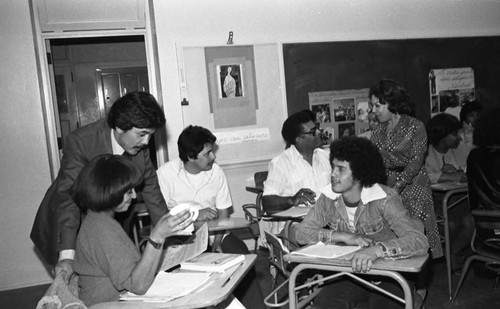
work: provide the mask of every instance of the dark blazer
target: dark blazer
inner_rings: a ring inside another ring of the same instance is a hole
[[[112,152],[111,131],[104,118],[75,131],[68,136],[64,147],[60,170],[57,177],[46,193],[38,210],[30,236],[45,260],[52,265],[57,263],[58,251],[66,249],[75,249],[77,233],[81,222],[81,211],[73,201],[71,195],[71,188],[80,171],[90,160],[99,155]],[[149,150],[146,148],[130,159],[144,172],[144,185],[140,187],[139,193],[144,201],[154,224],[167,212],[167,207],[160,190],[155,170],[150,159]]]

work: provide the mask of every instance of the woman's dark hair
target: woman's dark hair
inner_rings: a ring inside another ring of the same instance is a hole
[[[438,144],[443,138],[452,133],[459,130],[460,126],[459,120],[454,116],[450,114],[444,113],[440,113],[431,118],[427,126],[427,130],[428,140],[430,144],[434,146]]]
[[[72,196],[75,203],[84,211],[88,209],[97,212],[102,212],[114,209],[122,203],[126,192],[142,183],[143,177],[141,172],[137,165],[130,160],[122,156],[107,154],[103,154],[92,159],[82,170],[73,184],[73,191]]]
[[[281,132],[282,136],[287,144],[287,146],[295,144],[295,140],[300,134],[304,133],[301,125],[311,121],[316,122],[315,115],[311,110],[303,110],[293,114],[287,118],[283,124]]]
[[[150,94],[146,92],[137,92],[131,92],[126,94],[114,102],[109,111],[107,121],[109,127],[114,129],[117,127],[125,131],[132,129],[132,127],[141,128],[152,128],[157,129],[161,127],[165,124],[165,117],[161,108],[154,97]]]
[[[473,132],[473,144],[479,147],[500,146],[500,107],[495,107],[494,109],[482,112],[479,118],[480,120],[477,122]]]
[[[363,187],[369,187],[377,183],[386,184],[387,178],[383,159],[376,145],[368,139],[354,136],[350,136],[335,140],[330,144],[330,164],[332,164],[333,159],[349,162],[352,173],[354,179],[359,181]]]
[[[369,99],[373,96],[377,97],[381,104],[388,104],[388,108],[392,113],[412,115],[413,111],[409,101],[409,96],[406,91],[405,88],[395,81],[390,79],[383,79],[376,84],[370,88],[369,95]]]
[[[190,159],[197,159],[198,154],[203,150],[206,144],[214,145],[216,141],[216,137],[208,129],[198,126],[190,125],[183,130],[179,137],[177,142],[179,154],[179,156],[183,162],[187,162]]]
[[[461,108],[459,118],[460,116],[460,123],[464,123],[466,121],[467,115],[473,112],[475,112],[480,113],[482,110],[482,106],[480,102],[476,101],[472,100],[474,101],[465,101],[465,102]]]

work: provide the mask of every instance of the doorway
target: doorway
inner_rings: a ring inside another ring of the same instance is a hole
[[[62,39],[48,39],[48,49],[51,53],[53,74],[54,107],[59,152],[63,148],[66,137],[73,131],[102,118],[106,118],[111,105],[120,97],[131,91],[149,91],[148,73],[144,36],[101,37]],[[156,148],[155,142],[152,138],[149,145],[152,163],[157,167]]]

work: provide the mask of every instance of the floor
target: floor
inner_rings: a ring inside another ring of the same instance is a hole
[[[478,309],[500,308],[500,287],[495,290],[494,287],[495,282],[494,278],[488,278],[476,275],[473,270],[470,271],[455,303],[448,302],[447,290],[446,269],[444,261],[438,261],[430,265],[431,275],[429,286],[429,292],[425,302],[425,308],[430,309],[445,309],[449,308],[458,309]],[[48,287],[48,285],[37,286],[0,292],[0,308],[27,309],[33,309]],[[266,296],[271,290],[272,281],[268,271],[268,255],[266,251],[260,250],[258,254],[258,258],[256,266],[261,286]],[[458,282],[459,276],[453,276],[454,286]]]

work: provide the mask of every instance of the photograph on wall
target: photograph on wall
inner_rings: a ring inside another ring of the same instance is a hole
[[[348,121],[352,121],[356,119],[355,116],[355,102],[354,98],[343,98],[339,99],[333,99],[334,120],[337,122]]]
[[[339,138],[351,136],[355,136],[356,134],[355,127],[355,123],[353,122],[349,122],[351,123],[343,123],[339,124]]]
[[[330,104],[328,103],[326,104],[315,104],[311,105],[311,109],[312,111],[315,115],[316,123],[322,124],[323,123],[331,123],[331,121]]]
[[[320,127],[318,128],[321,141],[322,141],[322,146],[324,146],[328,147],[331,142],[333,141],[334,137],[335,130],[333,126],[329,127]]]
[[[447,69],[436,69],[430,70],[429,75],[430,106],[431,116],[437,113],[444,112],[451,114],[459,118],[459,114],[462,106],[466,101],[470,101],[475,99],[475,93],[474,72],[472,68],[451,68]]]
[[[231,98],[240,97],[244,96],[244,90],[242,87],[243,84],[242,79],[243,76],[242,71],[242,66],[239,64],[232,64],[228,65],[218,65],[217,69],[219,76],[219,98]]]
[[[359,122],[363,122],[367,123],[368,121],[368,115],[370,111],[370,107],[368,101],[362,101],[364,102],[359,102],[357,105],[357,119]]]

